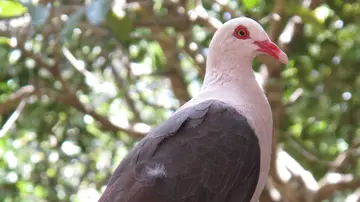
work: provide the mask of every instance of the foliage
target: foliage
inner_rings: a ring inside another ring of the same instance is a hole
[[[288,53],[290,64],[284,68],[268,57],[260,57],[253,64],[263,83],[274,114],[274,145],[272,170],[269,183],[261,198],[261,202],[280,201],[354,201],[360,198],[359,158],[360,150],[360,90],[360,71],[360,0],[308,1],[215,0],[193,1],[130,1],[116,0],[112,1],[50,0],[29,1],[1,0],[0,5],[0,102],[0,201],[97,201],[112,172],[130,148],[153,127],[165,120],[181,105],[198,92],[204,75],[207,50],[211,37],[220,24],[233,17],[245,15],[253,18],[262,24],[272,38]]]

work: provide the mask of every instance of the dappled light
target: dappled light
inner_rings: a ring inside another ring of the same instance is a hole
[[[104,191],[112,173],[131,148],[153,128],[164,122],[181,106],[200,92],[204,77],[210,41],[216,31],[224,22],[239,16],[247,16],[259,22],[269,36],[288,56],[290,62],[284,66],[269,56],[258,56],[253,63],[256,79],[266,94],[271,107],[274,122],[271,161],[269,178],[259,202],[352,202],[360,200],[360,90],[360,0],[347,1],[315,0],[293,1],[277,0],[273,1],[257,0],[175,0],[171,1],[149,0],[0,0],[0,202],[51,201],[93,202],[98,200]]]

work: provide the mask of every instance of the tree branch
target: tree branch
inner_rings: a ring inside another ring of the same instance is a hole
[[[359,146],[360,148],[360,138],[354,138],[350,145],[350,147],[345,151],[337,156],[337,158],[331,163],[331,167],[330,172],[338,172],[342,170],[348,163],[353,154],[354,153],[355,153],[358,148]]]
[[[259,57],[261,62],[266,65],[267,72],[269,77],[265,83],[265,88],[268,96],[269,102],[272,108],[274,124],[272,147],[272,152],[270,170],[270,175],[274,183],[276,188],[283,192],[287,188],[280,178],[277,169],[276,165],[277,157],[278,139],[280,134],[284,109],[284,104],[282,101],[283,87],[282,83],[277,82],[281,76],[282,65],[280,63],[273,60],[266,56],[264,57]],[[276,0],[276,2],[272,13],[272,20],[268,30],[269,36],[271,40],[277,42],[280,36],[285,32],[300,33],[296,30],[299,29],[300,24],[298,18],[291,18],[287,24],[292,23],[296,23],[297,26],[290,26],[288,29],[284,28],[284,16],[286,3],[285,0]],[[288,51],[292,42],[296,40],[295,36],[300,36],[299,35],[294,35],[289,39],[288,43],[280,43],[280,47],[286,52]],[[309,3],[313,6],[311,9],[315,8],[316,3]]]
[[[134,118],[134,122],[139,122],[141,121],[141,117],[139,112],[135,105],[134,101],[130,96],[128,93],[129,88],[129,84],[128,86],[121,77],[117,69],[115,68],[116,64],[114,63],[111,65],[110,65],[118,90],[123,92],[124,97],[125,101],[133,114]],[[123,57],[122,62],[124,63],[122,64],[128,66],[130,65],[128,60],[127,57]],[[131,68],[127,68],[129,72],[130,69]],[[130,80],[130,78],[127,79]]]
[[[16,33],[21,33],[25,31],[31,24],[31,18],[29,15],[25,14],[18,16],[7,18],[0,18],[0,36],[5,36],[9,37],[18,34]]]
[[[234,9],[230,7],[228,3],[229,3],[228,0],[211,0],[215,3],[219,4],[221,7],[223,11],[230,13],[231,17],[237,17],[242,15],[242,13],[237,10]]]
[[[11,94],[5,102],[1,103],[0,104],[0,115],[8,112],[14,107],[18,105],[21,101],[30,96],[36,94],[35,87],[31,85],[27,85],[22,87],[15,92]]]
[[[341,191],[346,189],[350,189],[353,190],[360,187],[360,179],[358,178],[354,178],[351,174],[345,175],[340,174],[336,173],[331,173],[327,176],[328,178],[324,184],[316,193],[313,198],[313,202],[320,202],[328,198],[332,195],[337,191]],[[339,178],[335,183],[330,181],[332,181],[333,180],[329,178]],[[331,175],[338,175],[333,177]]]
[[[178,42],[172,38],[168,37],[165,37],[158,41],[164,53],[167,60],[165,65],[167,70],[169,70],[169,75],[168,75],[171,82],[173,91],[176,97],[179,101],[181,105],[185,103],[189,100],[190,100],[190,96],[187,90],[187,85],[184,79],[184,76],[180,66],[179,53],[176,42]]]
[[[273,8],[272,15],[272,21],[270,25],[268,30],[269,36],[272,41],[277,42],[278,39],[281,33],[283,27],[282,22],[284,21],[283,16],[284,18],[285,9],[286,3],[285,5],[285,0],[276,0],[275,3],[275,7]]]
[[[169,107],[158,104],[157,103],[153,103],[149,101],[143,96],[141,92],[137,92],[139,96],[139,100],[146,105],[152,107],[160,109],[162,109],[175,111],[179,108],[175,107]]]
[[[19,117],[26,104],[26,101],[23,99],[17,107],[16,109],[10,117],[3,126],[0,131],[0,138],[4,136],[11,128],[11,127],[16,121]]]
[[[205,57],[201,52],[201,49],[199,45],[195,42],[191,40],[191,38],[190,34],[185,33],[184,36],[185,42],[184,49],[186,52],[194,62],[197,67],[198,67],[198,71],[200,75],[200,76],[202,79],[205,75],[206,66]]]
[[[106,117],[97,113],[96,111],[89,106],[86,105],[82,103],[77,99],[76,95],[70,94],[71,95],[63,96],[59,96],[55,97],[55,100],[64,104],[70,105],[81,112],[88,114],[91,116],[100,123],[102,128],[115,132],[121,131],[126,133],[137,141],[142,138],[147,134],[137,131],[131,127],[121,127],[113,123]]]

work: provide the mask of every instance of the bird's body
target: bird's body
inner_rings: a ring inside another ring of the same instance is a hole
[[[272,126],[273,126],[271,110],[270,106],[266,98],[263,90],[255,80],[252,69],[248,72],[242,72],[243,75],[248,74],[247,78],[239,80],[236,73],[231,73],[227,75],[229,77],[225,80],[231,81],[229,80],[233,79],[237,81],[215,84],[211,84],[211,87],[207,87],[207,83],[204,83],[202,92],[183,106],[180,110],[189,106],[196,105],[207,100],[213,99],[221,101],[236,109],[241,115],[245,116],[247,123],[253,130],[256,135],[261,150],[260,179],[256,192],[256,200],[252,200],[251,202],[256,202],[266,182],[269,169],[270,161],[272,137]],[[246,83],[247,88],[241,88],[245,85]]]
[[[256,202],[265,185],[269,169],[271,149],[272,125],[271,110],[263,90],[256,81],[251,66],[253,58],[259,54],[256,43],[269,43],[267,35],[255,21],[247,18],[238,18],[226,23],[216,33],[211,42],[204,84],[200,93],[180,108],[177,112],[161,125],[155,128],[131,150],[115,171],[100,201],[131,202]],[[265,33],[250,36],[243,35],[242,30],[250,33],[261,31]],[[280,50],[278,60],[285,60]],[[270,45],[264,46],[260,44],[259,48],[266,48]]]

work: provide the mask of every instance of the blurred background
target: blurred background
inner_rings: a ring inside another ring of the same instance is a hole
[[[271,0],[63,0],[0,0],[0,200],[5,202],[54,201],[92,202],[97,200],[104,189],[111,174],[129,149],[151,129],[165,120],[179,107],[199,91],[204,75],[209,42],[217,28],[224,22],[234,17],[245,15],[258,21],[277,44],[288,54],[290,61],[286,67],[267,56],[257,58],[254,65],[259,83],[264,86],[273,111],[274,123],[273,151],[270,178],[259,202],[351,202],[360,201],[360,90],[360,0]]]

